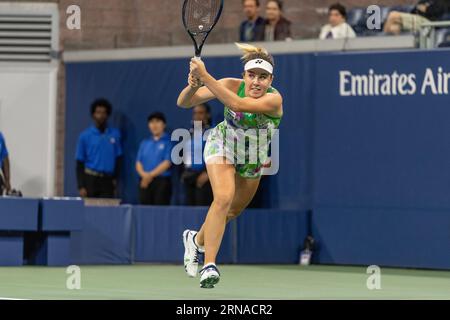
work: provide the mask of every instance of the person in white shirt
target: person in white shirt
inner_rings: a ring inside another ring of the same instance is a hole
[[[321,39],[330,39],[351,38],[355,38],[356,34],[352,28],[346,21],[346,10],[344,6],[338,3],[330,5],[328,12],[328,16],[329,24],[322,27],[319,37]]]

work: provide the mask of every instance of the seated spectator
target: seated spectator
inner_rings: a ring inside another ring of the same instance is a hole
[[[142,141],[138,151],[136,163],[136,170],[140,178],[139,191],[139,196],[140,204],[147,205],[170,205],[172,190],[171,178],[172,174],[171,169],[171,157],[172,143],[169,135],[165,133],[166,121],[164,114],[160,112],[154,112],[148,118],[148,127],[152,136]]]
[[[351,38],[355,38],[356,34],[352,28],[346,21],[347,14],[346,13],[346,8],[342,5],[338,3],[330,5],[328,12],[328,19],[329,23],[323,26],[320,33],[319,38],[322,39],[330,39]]]
[[[1,171],[0,180],[0,197],[4,192],[8,193],[11,189],[10,180],[10,168],[8,152],[3,134],[0,131],[0,167]]]
[[[385,23],[384,28],[385,33],[397,35],[404,31],[415,31],[419,30],[422,24],[440,19],[445,14],[449,7],[449,0],[420,0],[414,8],[411,13],[407,13],[395,11],[390,12]]]
[[[240,41],[245,42],[264,41],[264,28],[265,22],[263,18],[259,14],[260,0],[242,0],[244,14],[246,15],[247,20],[243,21],[240,26]]]
[[[112,105],[107,99],[98,99],[93,102],[91,106],[91,115],[95,124],[82,132],[78,141],[76,156],[77,165],[76,170],[79,193],[81,197],[102,198],[115,198],[117,195],[117,179],[119,175],[119,169],[121,165],[122,151],[120,131],[115,128],[109,127],[107,122],[112,112]]]
[[[211,122],[210,107],[206,103],[193,107],[193,128],[194,126],[194,121],[198,121],[202,123],[202,131],[194,135],[194,128],[191,129],[191,138],[188,142],[190,145],[191,154],[183,154],[184,160],[184,170],[182,176],[182,180],[185,187],[186,203],[189,206],[208,206],[212,203],[213,197],[212,190],[206,169],[206,165],[203,161],[203,154],[205,143],[203,140],[203,133],[211,127]],[[200,156],[201,163],[196,163],[194,156],[195,153]]]
[[[264,41],[277,41],[292,40],[291,31],[291,22],[284,17],[283,18],[282,11],[283,5],[281,0],[269,0],[266,5],[266,15],[265,34]]]

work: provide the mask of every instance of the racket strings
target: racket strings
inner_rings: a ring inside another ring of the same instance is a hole
[[[186,26],[189,31],[195,35],[203,34],[210,31],[214,25],[217,17],[220,11],[221,5],[221,0],[191,0],[187,1],[186,12]]]

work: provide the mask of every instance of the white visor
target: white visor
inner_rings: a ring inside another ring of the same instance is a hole
[[[266,71],[270,74],[273,74],[273,66],[268,62],[262,59],[255,59],[246,63],[244,69],[246,71],[257,68],[262,69]]]

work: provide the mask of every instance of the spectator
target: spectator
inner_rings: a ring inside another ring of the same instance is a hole
[[[191,153],[183,155],[184,157],[184,170],[182,176],[182,180],[185,187],[186,200],[186,204],[190,206],[209,206],[213,199],[212,190],[206,169],[206,165],[203,161],[203,152],[205,144],[203,140],[203,133],[210,128],[212,123],[211,122],[210,107],[206,103],[204,104],[198,105],[193,108],[193,121],[202,121],[202,132],[200,132],[196,135],[194,135],[194,128],[191,129],[191,138],[189,142]],[[196,152],[199,156],[201,163],[195,163],[194,155]],[[198,139],[194,138],[198,135]]]
[[[260,0],[242,0],[244,14],[246,15],[247,19],[241,23],[240,30],[240,41],[243,42],[264,41],[264,28],[265,22],[263,18],[259,14]]]
[[[448,0],[420,0],[411,12],[412,13],[407,13],[395,11],[390,12],[386,20],[384,27],[384,32],[390,34],[398,35],[403,31],[414,31],[419,30],[421,25],[428,22],[437,20],[443,16],[449,7]]]
[[[265,34],[264,41],[275,41],[292,40],[291,33],[291,22],[285,18],[282,14],[283,5],[281,0],[269,0],[266,5],[266,15]]]
[[[356,34],[352,28],[346,21],[347,16],[345,7],[339,3],[330,5],[328,12],[328,24],[324,25],[321,30],[319,37],[321,39],[330,39],[351,38],[355,38]]]
[[[112,198],[116,197],[117,191],[117,181],[122,154],[121,135],[119,130],[108,126],[107,122],[112,112],[112,106],[108,100],[104,99],[98,99],[93,102],[91,106],[91,115],[95,124],[82,132],[78,141],[76,156],[77,164],[77,180],[80,197],[105,198]]]
[[[3,134],[0,131],[0,167],[1,171],[0,180],[0,195],[3,195],[4,191],[8,192],[11,190],[10,181],[10,168],[8,152]]]
[[[169,135],[165,133],[166,121],[164,114],[160,112],[154,112],[148,118],[148,126],[152,136],[142,141],[139,148],[136,164],[136,171],[140,177],[139,192],[139,199],[141,204],[148,205],[169,205],[172,193],[171,174],[171,157],[172,143]]]

